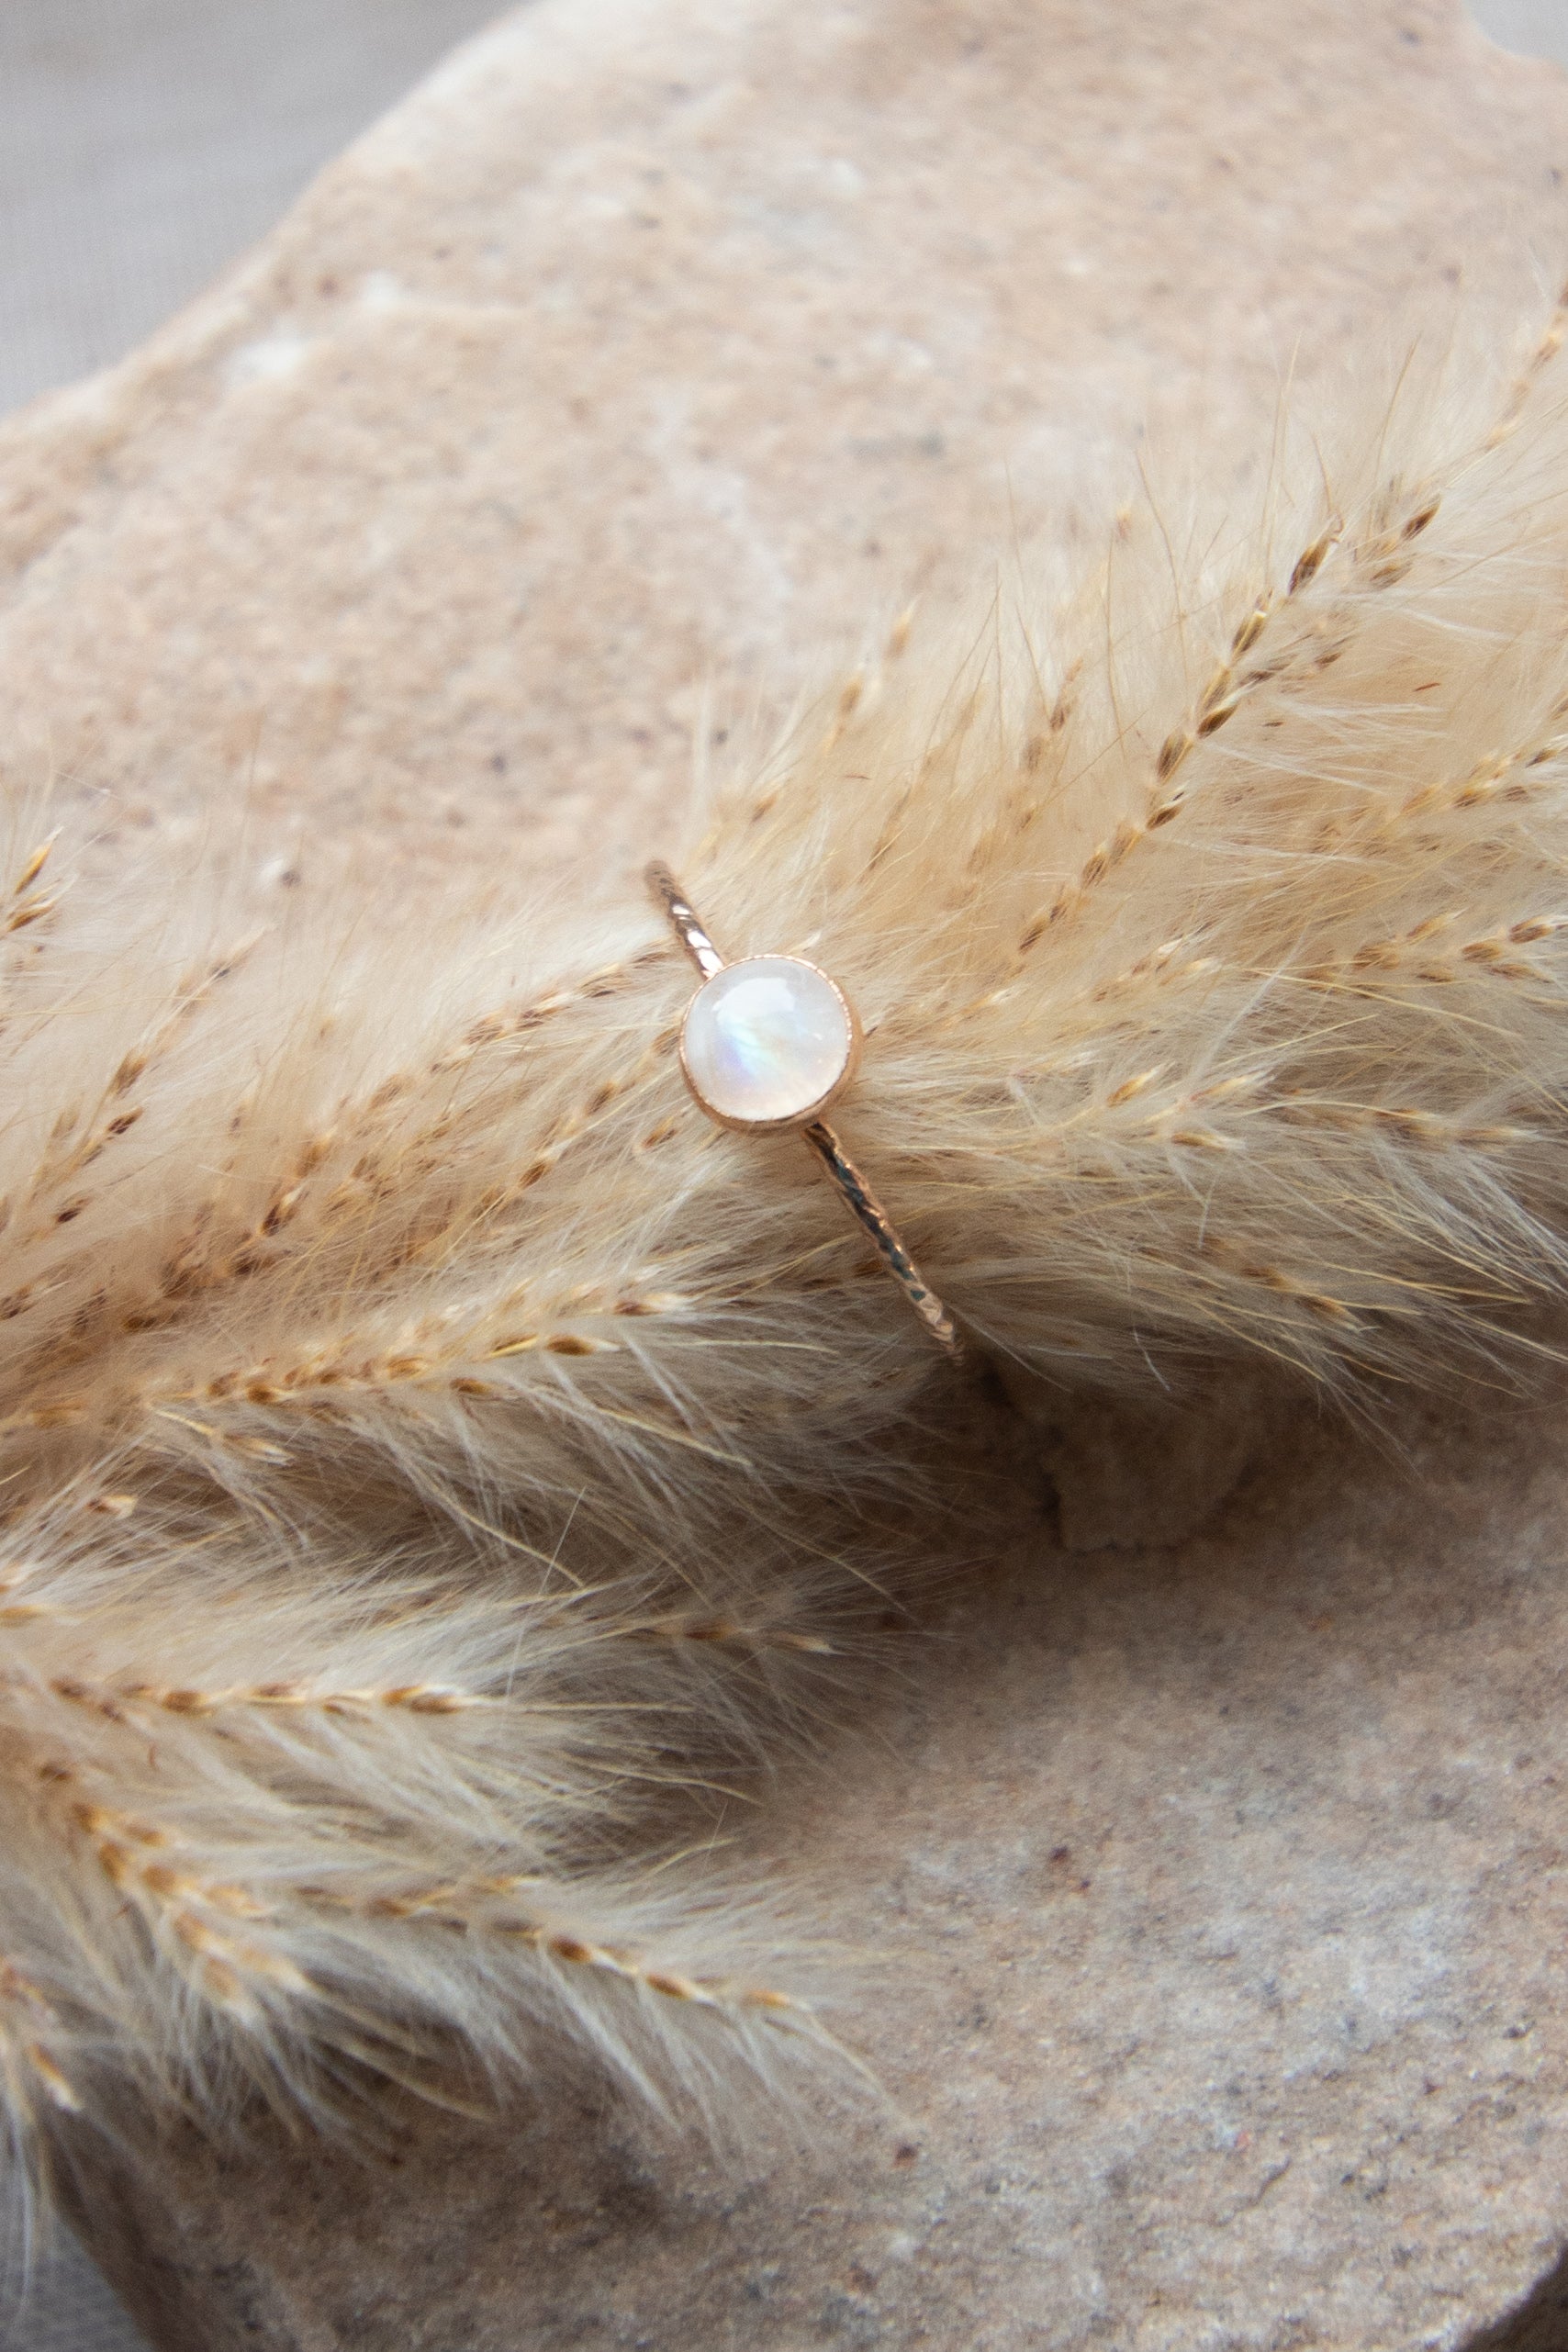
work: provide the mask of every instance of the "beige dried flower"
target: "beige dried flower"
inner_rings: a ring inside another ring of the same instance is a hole
[[[15,804],[1,927],[0,1806],[0,2095],[24,2156],[42,2113],[135,2091],[225,2101],[248,2084],[321,2108],[364,2068],[418,2079],[461,2039],[493,2070],[576,2034],[651,2093],[721,2098],[735,2056],[767,2072],[823,2044],[786,1921],[699,1866],[650,1864],[711,1775],[790,1727],[799,1676],[832,1668],[863,1591],[856,1546],[883,1540],[949,1376],[797,1143],[718,1133],[689,1104],[673,1048],[690,977],[653,911],[480,924],[454,913],[226,933],[221,877],[120,872],[69,827],[52,848]],[[1556,319],[1502,384],[1461,371],[1380,413],[1363,460],[1279,459],[1256,516],[1134,514],[1095,577],[1041,616],[992,612],[963,655],[902,623],[882,663],[832,697],[716,804],[680,872],[727,951],[807,951],[857,1000],[868,1039],[843,1134],[978,1347],[1073,1386],[1128,1387],[1221,1354],[1252,1350],[1349,1399],[1459,1368],[1523,1381],[1564,1276],[1568,1058],[1568,428]]]

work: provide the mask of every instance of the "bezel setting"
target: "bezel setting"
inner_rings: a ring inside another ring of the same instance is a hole
[[[680,1031],[679,1056],[684,1079],[694,1100],[711,1121],[733,1132],[757,1135],[791,1133],[812,1126],[853,1081],[858,1069],[863,1041],[861,1025],[851,1000],[832,976],[804,957],[768,953],[735,960],[707,976],[688,1004]],[[846,1052],[834,1080],[806,1106],[779,1118],[750,1118],[722,1110],[709,1097],[693,1070],[688,1049],[689,1033],[693,1017],[710,991],[722,986],[727,994],[734,988],[736,977],[756,965],[790,965],[804,972],[830,991],[845,1021]]]

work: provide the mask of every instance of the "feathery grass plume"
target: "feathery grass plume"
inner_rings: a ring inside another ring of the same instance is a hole
[[[711,1128],[688,1101],[674,1049],[691,974],[640,901],[572,922],[339,913],[257,925],[222,875],[116,870],[114,842],[44,838],[21,798],[8,810],[0,952],[4,1273],[0,1281],[0,2089],[18,2149],[50,2107],[99,2109],[118,2084],[220,2112],[249,2089],[325,2111],[374,2070],[435,2086],[455,2044],[497,2078],[573,2036],[658,2100],[682,2090],[721,2111],[739,2063],[770,2081],[824,2045],[786,1922],[696,1853],[670,1858],[714,1787],[823,1708],[876,1582],[950,1378],[796,1138],[748,1140]],[[994,613],[958,657],[897,630],[888,652],[718,799],[681,874],[726,952],[804,951],[845,981],[866,1019],[864,1071],[840,1123],[928,1272],[980,1346],[1073,1385],[1132,1386],[1182,1361],[1261,1352],[1346,1397],[1453,1368],[1521,1379],[1564,1273],[1568,938],[1568,406],[1558,318],[1513,372],[1452,369],[1418,396],[1409,380],[1347,457],[1284,450],[1252,515],[1129,515],[1098,573],[1036,624]]]

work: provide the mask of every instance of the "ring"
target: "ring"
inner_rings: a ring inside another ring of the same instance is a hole
[[[666,865],[657,860],[644,869],[647,887],[702,978],[683,1018],[679,1049],[685,1080],[699,1106],[716,1123],[734,1131],[763,1134],[799,1131],[812,1149],[925,1327],[956,1361],[965,1354],[951,1316],[922,1275],[885,1211],[822,1114],[846,1090],[856,1074],[861,1048],[861,1025],[845,991],[813,963],[791,955],[760,955],[726,964]]]

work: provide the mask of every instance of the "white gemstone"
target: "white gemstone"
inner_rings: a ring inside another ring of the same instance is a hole
[[[823,1104],[848,1070],[854,1052],[853,1025],[845,999],[824,974],[801,959],[763,955],[727,966],[705,982],[689,1006],[682,1038],[682,1055],[697,1097],[719,1118],[738,1124],[766,1126],[807,1118]]]

